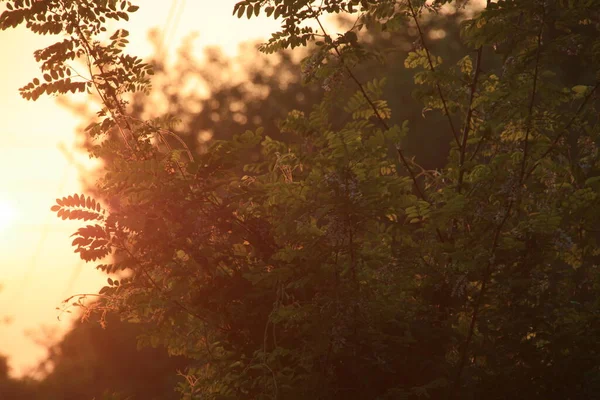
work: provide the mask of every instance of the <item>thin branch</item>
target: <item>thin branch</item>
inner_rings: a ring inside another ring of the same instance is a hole
[[[529,147],[528,145],[529,137],[532,129],[533,121],[533,114],[536,94],[537,92],[537,87],[539,68],[539,64],[541,52],[541,43],[544,24],[543,19],[537,36],[537,48],[534,72],[533,81],[533,85],[530,102],[528,108],[527,126],[524,140],[523,141],[523,156],[519,180],[519,185],[521,185],[525,176],[525,172]]]
[[[476,324],[483,301],[484,296],[487,290],[495,262],[495,254],[498,247],[501,232],[512,210],[514,203],[511,199],[506,208],[505,214],[497,227],[495,232],[489,259],[484,274],[480,290],[475,301],[467,335],[463,347],[455,379],[454,380],[450,398],[455,399],[459,399],[460,383],[462,375],[468,355],[468,351],[473,338]]]
[[[481,63],[483,48],[481,45],[477,51],[476,65],[473,79],[470,90],[470,94],[468,110],[462,136],[462,142],[460,148],[459,170],[459,174],[457,188],[458,193],[460,193],[462,189],[462,185],[464,177],[464,167],[466,152],[472,117],[473,111],[473,104],[475,97],[479,77],[481,70]]]
[[[170,146],[164,138],[164,135],[168,135],[176,139],[182,146],[186,153],[188,157],[190,162],[194,162],[195,161],[192,153],[190,149],[180,136],[174,132],[168,129],[153,126],[153,125],[146,121],[141,120],[137,118],[129,116],[124,116],[124,117],[140,123],[146,126],[151,129],[156,130],[159,135],[163,141],[170,151],[172,150]]]
[[[93,82],[93,81],[92,77],[88,78],[80,74],[74,67],[70,65],[65,63],[65,64],[70,70],[74,72],[76,77],[78,77],[82,79],[86,82]]]
[[[390,128],[381,115],[375,104],[366,92],[362,84],[348,66],[344,62],[343,57],[337,46],[334,43],[333,48],[344,68],[350,77],[356,84],[364,98],[372,109],[378,121],[385,130],[389,130]],[[419,196],[425,201],[429,202],[426,195],[420,187],[415,174],[399,146],[396,146],[396,150],[404,167],[407,171]],[[315,13],[314,17],[325,36],[329,36],[316,13]]]
[[[524,176],[523,181],[527,180],[539,165],[543,159],[549,155],[556,147],[560,141],[568,131],[572,125],[575,121],[577,117],[587,104],[590,99],[595,92],[600,86],[600,81],[597,81],[592,89],[585,97],[583,101],[578,108],[575,113],[558,135],[557,135],[548,148],[535,163]]]
[[[451,398],[458,399],[459,397],[461,378],[467,361],[469,349],[475,332],[475,329],[485,294],[488,288],[491,278],[495,261],[495,254],[499,244],[499,240],[501,232],[512,211],[514,204],[514,200],[510,200],[507,206],[503,217],[496,229],[487,265],[485,269],[480,290],[475,301],[467,335],[463,348],[456,375],[451,392]],[[543,30],[544,22],[542,21],[537,37],[537,48],[536,61],[534,69],[533,86],[532,93],[528,109],[528,124],[523,146],[524,149],[523,160],[521,167],[519,186],[523,184],[526,159],[528,148],[528,140],[531,129],[534,103],[537,90],[537,85],[541,47],[541,38]]]
[[[411,0],[407,0],[407,2],[418,31],[420,40],[424,50],[425,50],[429,66],[432,73],[435,73],[436,71],[431,58],[431,54],[425,42],[425,38],[422,30],[420,25],[418,21],[418,17],[416,13],[412,4]],[[458,133],[455,127],[450,114],[447,106],[447,102],[444,96],[439,82],[436,82],[436,86],[438,94],[443,106],[444,112],[447,118],[454,138],[457,146],[461,146],[459,139]]]
[[[110,106],[107,98],[105,93],[100,89],[95,79],[94,78],[94,74],[92,68],[93,51],[81,29],[78,25],[76,29],[79,36],[79,41],[83,46],[85,50],[87,61],[88,70],[90,74],[91,80],[103,103],[112,117],[115,121],[118,129],[127,147],[133,152],[133,148],[131,147],[127,138],[115,116]],[[116,106],[118,107],[118,100],[113,92],[112,96]],[[99,66],[100,72],[104,74],[102,67]],[[126,123],[131,133],[132,131],[127,122]],[[122,112],[121,115],[125,115]]]
[[[385,130],[389,130],[390,128],[381,115],[379,111],[365,90],[362,84],[348,66],[344,62],[342,55],[336,45],[333,45],[333,48],[344,68],[348,74],[358,87],[361,93],[372,109],[377,119]],[[420,198],[424,201],[431,204],[427,196],[418,183],[417,178],[414,172],[399,145],[395,145],[395,149],[400,159],[402,164],[407,171]],[[329,36],[326,32],[317,14],[315,13],[314,17],[320,27],[325,35],[325,36]],[[445,242],[444,237],[439,228],[435,228],[439,242]]]
[[[123,118],[126,127],[133,136],[133,130],[128,121],[124,118],[126,114],[121,103],[111,86],[111,90],[107,93],[112,99],[119,114],[119,116]],[[83,33],[80,26],[77,24],[76,29],[77,33],[79,36],[80,41],[83,45],[88,56],[93,58],[93,51],[86,37]],[[125,139],[124,131],[123,133],[120,125],[116,119],[113,112],[108,105],[106,100],[102,94],[101,96],[102,100],[117,123],[119,129],[124,137],[124,141]],[[100,94],[100,92],[92,74],[91,77],[95,87]],[[98,68],[103,76],[105,72],[101,65],[98,65]],[[133,150],[127,141],[126,142],[127,146],[133,151]],[[90,73],[91,71],[91,65],[90,67]]]
[[[160,295],[164,297],[164,299],[171,302],[189,315],[203,322],[208,325],[211,323],[207,319],[191,310],[180,302],[168,296],[168,295],[164,290],[152,277],[146,269],[142,264],[128,248],[124,242],[121,247],[121,248],[126,251],[131,258],[137,264],[138,264],[142,272],[146,277],[154,288],[158,291]],[[224,331],[228,331],[224,328],[217,325],[216,326],[219,330]]]

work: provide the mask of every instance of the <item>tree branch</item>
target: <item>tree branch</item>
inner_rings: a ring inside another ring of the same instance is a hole
[[[483,301],[484,296],[488,288],[495,262],[495,253],[498,247],[501,232],[512,210],[514,202],[510,201],[506,208],[505,214],[497,227],[495,232],[489,259],[485,269],[480,290],[475,301],[467,335],[463,347],[455,379],[454,379],[450,396],[451,399],[459,399],[460,385],[461,378],[465,367],[469,348],[473,338],[476,324]]]
[[[539,64],[541,52],[541,42],[544,24],[543,19],[537,36],[537,48],[534,72],[533,81],[533,87],[530,102],[528,108],[527,126],[526,128],[525,137],[523,141],[523,156],[519,178],[519,187],[524,181],[529,146],[528,145],[529,136],[531,132],[533,123],[533,114],[536,94],[537,92],[537,85],[539,70]]]
[[[418,18],[413,6],[411,0],[407,0],[407,2],[418,31],[420,40],[424,50],[425,50],[428,62],[431,72],[435,73],[436,71],[431,58],[431,54],[425,42],[425,38],[420,25],[418,21]],[[439,82],[436,82],[436,86],[438,93],[440,99],[443,105],[444,112],[448,120],[453,136],[458,147],[461,147],[458,134],[453,122],[447,106],[447,102],[444,96]]]
[[[377,119],[381,125],[385,130],[389,130],[390,128],[381,115],[379,111],[374,103],[366,92],[362,84],[348,66],[344,62],[343,57],[337,46],[334,43],[332,46],[344,68],[350,77],[358,87],[361,93],[371,108],[372,108]],[[425,201],[429,202],[426,195],[420,187],[415,174],[398,144],[396,150],[404,167],[407,171],[413,182],[415,189],[420,197]],[[328,35],[317,14],[315,13],[314,17],[326,37]]]
[[[549,155],[556,147],[560,141],[568,131],[571,126],[575,121],[577,117],[587,104],[590,99],[595,92],[600,86],[600,81],[597,81],[592,89],[585,97],[583,101],[575,112],[575,113],[558,135],[557,135],[548,148],[535,163],[524,176],[523,181],[527,180],[539,165],[543,159]]]
[[[473,111],[472,107],[475,96],[479,77],[481,70],[481,63],[483,47],[481,45],[477,51],[476,65],[473,80],[471,86],[468,110],[462,136],[462,142],[460,148],[459,170],[459,174],[457,188],[458,193],[461,193],[464,176],[464,164],[466,155],[466,151],[472,117]]]

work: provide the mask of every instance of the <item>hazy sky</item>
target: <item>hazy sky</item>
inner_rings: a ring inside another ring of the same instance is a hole
[[[52,42],[57,37],[42,37],[31,34],[24,29],[0,32],[0,132],[0,286],[0,321],[7,317],[11,319],[10,324],[0,324],[0,353],[9,355],[14,374],[27,373],[45,354],[45,348],[35,343],[58,338],[60,333],[69,328],[71,319],[65,314],[58,322],[56,309],[68,295],[79,293],[96,293],[105,281],[107,276],[95,271],[95,263],[85,264],[72,252],[70,235],[79,227],[79,223],[60,220],[49,210],[57,197],[81,192],[78,176],[80,167],[92,168],[85,154],[76,154],[75,127],[81,122],[67,110],[58,105],[54,99],[42,97],[36,102],[24,101],[17,90],[38,75],[38,67],[33,57],[33,51]],[[194,31],[200,33],[196,42],[199,53],[205,45],[221,45],[229,55],[235,53],[238,42],[265,37],[279,26],[276,22],[262,18],[249,20],[234,18],[231,13],[236,0],[147,0],[133,2],[141,7],[124,26],[131,34],[128,52],[145,58],[151,54],[152,48],[146,39],[148,29],[155,27],[168,30],[164,40],[166,51],[172,55],[183,37]]]

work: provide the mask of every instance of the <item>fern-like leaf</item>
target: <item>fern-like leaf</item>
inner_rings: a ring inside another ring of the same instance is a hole
[[[91,221],[92,220],[104,220],[104,211],[100,205],[92,197],[76,194],[60,199],[56,199],[56,205],[51,207],[51,211],[56,212],[58,217],[63,219]]]
[[[110,243],[111,234],[107,232],[105,228],[97,224],[95,225],[88,225],[79,229],[71,236],[78,236],[73,240],[72,245],[77,247],[74,252],[80,254],[80,258],[88,262],[103,258],[111,253],[112,247]]]

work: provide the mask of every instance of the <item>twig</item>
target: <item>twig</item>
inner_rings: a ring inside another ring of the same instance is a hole
[[[124,116],[124,117],[140,123],[146,126],[151,129],[155,129],[169,150],[172,151],[171,147],[166,141],[162,135],[168,135],[175,138],[182,146],[184,150],[185,150],[190,162],[194,162],[194,158],[192,153],[190,149],[184,141],[177,134],[170,130],[162,128],[156,127],[149,123],[149,122],[138,119],[131,116]]]
[[[115,121],[118,129],[126,145],[132,152],[134,151],[130,144],[117,119],[104,92],[99,87],[94,77],[94,74],[92,68],[93,51],[81,29],[78,25],[76,29],[79,36],[79,39],[85,50],[87,60],[88,71],[89,71],[91,80],[103,103]],[[118,100],[114,93],[110,94],[113,99],[113,101],[119,112],[124,115],[118,104]],[[133,132],[127,121],[125,121],[130,132]],[[98,66],[101,73],[104,74],[102,67]]]
[[[344,68],[348,74],[358,87],[365,99],[372,108],[377,119],[385,130],[389,130],[390,128],[381,115],[375,104],[372,101],[361,83],[351,70],[344,62],[342,55],[335,44],[332,46]],[[418,183],[416,175],[408,162],[402,150],[399,145],[395,145],[395,149],[403,165],[407,171],[420,198],[424,201],[431,204],[427,196]],[[328,36],[318,16],[315,13],[314,17],[320,27],[325,35]],[[439,228],[435,228],[438,239],[441,243],[445,241],[443,236]]]
[[[484,296],[487,290],[489,281],[490,281],[495,261],[495,253],[498,247],[501,232],[512,210],[514,204],[511,200],[506,208],[505,215],[497,227],[495,232],[489,259],[486,267],[482,281],[481,288],[478,294],[475,302],[467,335],[463,348],[456,375],[450,395],[450,398],[455,399],[459,398],[461,376],[467,360],[468,352],[474,333],[476,324],[483,301]]]
[[[471,85],[469,103],[465,124],[462,137],[462,142],[460,148],[459,170],[459,174],[457,188],[458,193],[460,193],[462,189],[462,185],[465,171],[464,166],[467,145],[469,134],[473,111],[473,104],[476,92],[478,80],[481,70],[481,63],[483,47],[481,45],[477,51],[476,65],[473,80]]]
[[[385,130],[389,130],[390,128],[381,115],[377,107],[366,92],[362,84],[349,67],[345,64],[341,53],[336,45],[332,45],[333,48],[344,68],[350,77],[358,87],[362,95],[374,112],[374,114],[379,122]],[[413,182],[415,189],[420,197],[425,201],[429,202],[425,194],[420,187],[415,174],[399,146],[396,146],[396,150],[404,167],[407,171]],[[330,36],[326,32],[318,16],[315,13],[314,17],[323,32],[326,36]]]
[[[537,48],[533,80],[533,85],[530,102],[528,108],[527,126],[526,128],[525,137],[523,141],[523,156],[519,180],[519,186],[522,184],[524,179],[529,146],[528,145],[529,136],[531,132],[533,123],[533,112],[537,90],[538,73],[539,69],[539,63],[541,52],[541,44],[544,22],[542,19],[537,37]]]
[[[412,4],[411,0],[407,0],[407,3],[411,12],[413,18],[415,22],[421,43],[425,51],[430,69],[432,73],[435,73],[436,71],[431,58],[431,54],[425,42],[425,38],[420,25],[418,21],[418,18]],[[447,118],[454,138],[457,146],[461,146],[456,128],[455,127],[448,109],[446,100],[444,96],[439,82],[436,82],[436,86],[440,100],[441,100],[444,110],[444,112]]]
[[[207,319],[200,315],[194,312],[180,302],[174,299],[169,297],[162,287],[155,281],[146,269],[138,259],[131,252],[124,243],[123,243],[121,248],[126,251],[131,258],[140,268],[142,272],[146,277],[152,285],[166,300],[171,302],[188,314],[193,317],[203,322],[208,325],[210,323]],[[224,331],[228,331],[224,328],[217,325],[216,326],[219,330]]]
[[[458,399],[460,390],[461,377],[466,364],[469,348],[473,338],[478,317],[493,271],[495,260],[495,253],[499,244],[499,240],[501,232],[511,212],[514,205],[514,200],[510,200],[506,208],[505,213],[495,232],[489,259],[483,277],[480,290],[474,305],[467,335],[463,348],[456,375],[451,392],[451,398]],[[544,23],[542,20],[537,38],[538,43],[534,73],[534,78],[532,93],[528,109],[528,122],[523,146],[524,150],[519,182],[519,187],[523,184],[528,145],[527,145],[529,134],[531,130],[533,110],[537,88],[540,55],[541,53],[541,39]]]
[[[594,93],[600,86],[600,81],[597,81],[592,89],[586,96],[583,101],[578,108],[575,113],[558,135],[557,135],[548,148],[535,163],[524,176],[523,181],[526,181],[539,165],[543,159],[549,155],[556,147],[560,141],[568,131],[571,126],[575,121],[577,117],[586,105]]]

